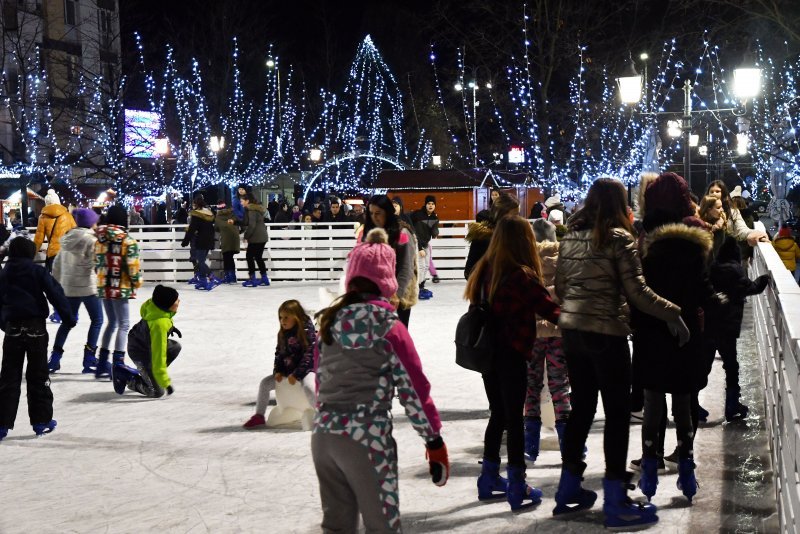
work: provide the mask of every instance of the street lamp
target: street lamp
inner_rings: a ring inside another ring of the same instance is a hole
[[[220,150],[224,149],[225,143],[225,136],[211,136],[209,142],[209,147],[210,151],[216,155]]]
[[[746,100],[758,96],[761,90],[761,69],[752,67],[741,67],[734,70],[734,80],[733,87],[734,95],[741,100]]]
[[[625,104],[635,104],[639,103],[642,97],[642,85],[643,77],[636,70],[632,60],[630,61],[622,76],[617,78],[617,82],[619,86],[620,100]]]
[[[277,128],[278,126],[277,143],[278,155],[282,157],[282,141],[281,137],[282,123],[281,89],[280,75],[280,71],[278,63],[278,58],[269,57],[266,62],[266,66],[271,70],[274,69],[276,74],[277,94]]]
[[[467,86],[472,92],[472,117],[473,121],[472,130],[472,141],[473,163],[474,167],[478,168],[477,149],[477,108],[480,103],[477,98],[477,91],[480,89],[476,74],[477,68],[472,69],[473,75],[473,79],[468,82]],[[454,88],[458,93],[466,90],[461,82],[457,82],[454,86]],[[491,82],[487,82],[484,87],[488,90],[492,90],[492,86]]]
[[[322,150],[318,148],[312,148],[309,152],[309,160],[315,163],[318,163],[322,158]]]
[[[435,167],[441,167],[442,163],[442,159],[440,155],[433,155],[432,158],[432,162]]]
[[[155,152],[161,156],[165,156],[169,154],[170,150],[169,146],[169,142],[167,138],[156,138],[154,145]]]

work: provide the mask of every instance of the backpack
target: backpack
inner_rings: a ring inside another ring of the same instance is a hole
[[[456,353],[456,363],[463,368],[485,374],[490,368],[495,345],[494,334],[493,315],[491,311],[491,305],[485,296],[483,283],[481,284],[480,301],[476,303],[470,304],[468,311],[459,319],[456,329],[455,337]]]

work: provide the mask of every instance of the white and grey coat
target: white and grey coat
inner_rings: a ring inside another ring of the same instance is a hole
[[[94,230],[81,227],[77,227],[70,230],[61,237],[61,249],[54,262],[53,269],[53,276],[62,286],[67,297],[84,297],[95,295],[97,291],[97,279],[95,271],[95,263],[96,259],[95,250],[96,238]]]

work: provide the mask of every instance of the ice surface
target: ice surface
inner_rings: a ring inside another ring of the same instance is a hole
[[[220,287],[208,294],[181,283],[181,307],[174,323],[183,331],[183,352],[169,370],[176,392],[171,398],[151,400],[129,392],[120,398],[109,383],[80,373],[82,348],[89,320],[84,311],[66,346],[62,369],[52,380],[58,429],[47,437],[35,439],[28,423],[24,394],[14,429],[0,445],[0,533],[86,532],[318,532],[321,515],[316,477],[310,455],[310,434],[297,429],[243,430],[240,426],[252,415],[259,380],[271,370],[278,324],[277,309],[282,301],[296,297],[311,311],[320,307],[319,283],[278,283],[268,288]],[[457,320],[466,307],[461,298],[464,282],[446,282],[431,286],[435,298],[421,302],[411,312],[411,332],[421,355],[444,426],[443,433],[451,455],[451,477],[446,487],[438,488],[429,481],[422,443],[397,404],[395,434],[399,449],[401,513],[405,532],[602,532],[601,494],[593,510],[566,520],[551,517],[561,458],[549,433],[538,463],[527,471],[529,482],[544,489],[545,499],[537,509],[513,515],[505,502],[482,504],[476,500],[476,481],[488,406],[479,376],[455,365],[452,339]],[[676,472],[663,476],[653,503],[659,505],[659,532],[719,531],[731,512],[729,494],[737,447],[722,424],[699,430],[696,448],[700,489],[691,508],[676,487]],[[588,441],[586,486],[600,492],[603,469],[601,412]],[[721,365],[716,362],[710,385],[700,399],[713,418],[721,418],[724,383]],[[639,457],[640,426],[632,426],[629,459]],[[132,303],[132,320],[138,320],[138,307],[153,291],[149,284]],[[768,477],[759,483],[768,497],[772,486]],[[674,431],[670,428],[666,448],[674,447]],[[50,325],[51,340],[57,325]]]

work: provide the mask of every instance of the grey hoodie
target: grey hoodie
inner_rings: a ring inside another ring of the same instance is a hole
[[[80,227],[75,227],[61,237],[61,248],[55,259],[53,267],[53,276],[62,286],[67,297],[82,297],[95,295],[97,290],[95,267],[95,248],[96,238],[94,230]]]

